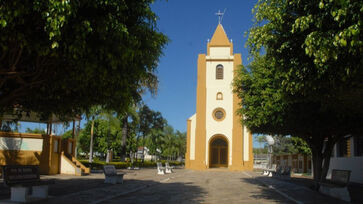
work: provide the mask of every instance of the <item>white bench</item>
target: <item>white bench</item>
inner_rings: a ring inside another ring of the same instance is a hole
[[[171,167],[167,161],[165,164],[165,173],[173,173],[173,170],[171,170],[175,167]]]
[[[332,172],[331,180],[326,182],[320,183],[319,192],[342,200],[350,202],[351,200],[349,192],[347,188],[350,179],[350,175],[351,171],[347,170],[341,170],[333,169]]]
[[[7,165],[2,168],[4,181],[4,185],[11,188],[11,196],[10,200],[13,202],[23,202],[34,201],[48,198],[48,184],[55,184],[54,180],[40,180],[39,170],[39,166],[29,165]],[[32,192],[30,195],[30,187]]]
[[[277,166],[278,165],[274,164],[270,167],[272,168],[268,168],[266,165],[266,168],[263,169],[263,175],[265,175],[271,177],[272,177],[274,173],[275,175],[277,171]]]
[[[105,176],[105,180],[104,183],[109,183],[114,184],[123,183],[123,179],[124,173],[120,173],[118,174],[114,165],[104,165],[103,167],[103,171]]]
[[[160,175],[164,175],[165,173],[165,167],[162,167],[162,163],[161,162],[157,162],[157,174]]]

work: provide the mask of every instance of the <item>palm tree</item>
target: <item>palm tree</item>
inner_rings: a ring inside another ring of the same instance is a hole
[[[122,131],[121,144],[121,148],[120,152],[121,154],[121,161],[125,161],[126,153],[127,140],[129,133],[129,120],[130,118],[133,122],[134,123],[138,123],[139,120],[138,115],[136,111],[136,105],[131,105],[133,106],[130,106],[125,114],[121,115],[118,117],[121,122],[122,128],[121,126]]]
[[[93,161],[93,143],[94,137],[93,139],[94,133],[94,123],[96,118],[100,115],[101,111],[101,107],[97,106],[93,106],[95,107],[92,107],[89,113],[85,115],[88,121],[91,117],[92,122],[91,124],[90,141],[90,150],[89,163],[92,163]]]
[[[170,160],[171,160],[172,155],[174,155],[177,150],[176,146],[177,146],[174,132],[173,128],[171,126],[167,125],[164,129],[163,146],[162,144],[163,150],[163,155],[167,157],[169,161]]]

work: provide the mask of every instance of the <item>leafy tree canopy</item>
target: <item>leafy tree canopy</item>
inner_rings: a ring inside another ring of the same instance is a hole
[[[101,153],[107,153],[107,149],[112,149],[116,154],[119,153],[121,144],[121,130],[122,132],[120,121],[116,117],[112,117],[112,115],[105,114],[101,117],[94,120],[94,151]],[[88,121],[86,124],[84,129],[80,132],[79,139],[79,143],[80,151],[88,153],[89,152],[90,140],[91,121]]]
[[[362,9],[363,2],[357,1],[305,1],[260,0],[255,7],[255,14],[256,24],[249,32],[248,45],[251,56],[253,60],[248,67],[242,70],[235,82],[235,89],[242,99],[244,107],[240,112],[247,115],[246,124],[255,132],[278,134],[309,134],[318,132],[324,134],[344,134],[348,132],[363,132],[361,127],[363,108],[363,83],[361,79],[363,75],[363,37],[362,12],[358,12]]]
[[[36,128],[32,129],[28,128],[24,131],[27,133],[42,134],[46,134],[46,131],[44,129]]]
[[[239,113],[244,116],[244,123],[255,133],[277,135],[290,135],[299,137],[306,141],[312,150],[314,166],[314,176],[316,180],[325,179],[330,159],[330,154],[335,142],[347,134],[363,132],[362,126],[363,118],[363,68],[363,50],[362,15],[363,1],[342,0],[338,1],[324,0],[305,1],[295,0],[288,1],[280,0],[259,0],[254,9],[256,23],[248,32],[249,36],[247,43],[252,60],[250,64],[239,72],[234,82],[234,89],[243,102]],[[323,173],[321,167],[324,160]],[[326,146],[323,151],[324,142]]]
[[[135,153],[138,147],[145,145],[149,150],[149,154],[172,158],[181,157],[185,154],[186,148],[186,133],[182,133],[173,129],[162,116],[160,112],[154,111],[144,105],[137,112],[131,108],[126,117],[126,121],[124,115],[119,115],[102,110],[99,111],[94,119],[94,133],[93,137],[94,147],[94,152],[102,153],[106,153],[108,149],[112,149],[115,154],[121,154],[131,156],[131,152]],[[88,154],[90,143],[90,135],[92,124],[92,120],[88,120],[83,130],[81,130],[79,137],[79,150]],[[123,144],[123,137],[125,137],[125,144]],[[127,127],[127,131],[125,132],[125,127]],[[125,126],[125,122],[128,124]]]
[[[156,92],[157,79],[154,74],[158,60],[167,41],[167,37],[158,31],[156,25],[157,17],[150,7],[153,0],[136,1],[132,0],[119,1],[115,0],[101,0],[89,1],[85,0],[45,1],[41,0],[23,1],[1,1],[0,10],[0,112],[11,110],[16,105],[26,111],[35,111],[44,116],[54,113],[60,116],[79,114],[83,112],[88,112],[91,106],[99,105],[105,108],[123,112],[132,102],[140,100],[140,93],[146,88]]]
[[[363,29],[362,17],[363,9],[361,1],[345,0],[336,1],[326,0],[303,1],[295,0],[290,1],[274,0],[260,0],[255,7],[255,14],[256,24],[249,32],[248,46],[253,57],[259,56],[261,49],[265,50],[268,65],[274,67],[281,75],[280,86],[292,100],[304,101],[305,98],[319,102],[325,108],[333,108],[340,112],[352,110],[363,114],[363,87],[361,79],[363,75]]]
[[[62,139],[73,138],[73,130],[69,130],[63,133],[65,134],[62,135]]]
[[[273,137],[275,141],[275,144],[272,146],[273,150],[273,154],[303,154],[307,155],[311,154],[310,148],[309,147],[306,143],[305,141],[298,137],[288,137],[280,135],[277,135]]]

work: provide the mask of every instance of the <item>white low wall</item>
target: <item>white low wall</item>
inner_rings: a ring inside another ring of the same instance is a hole
[[[0,137],[0,150],[17,150],[36,151],[42,151],[43,143],[43,139],[29,138],[8,137],[7,137]]]
[[[67,158],[63,155],[61,157],[61,172],[59,173],[64,174],[69,174],[74,175],[76,174],[76,170],[75,168]]]
[[[350,180],[351,182],[362,183],[363,185],[363,157],[347,157],[349,158],[343,157],[332,157],[330,161],[330,165],[328,173],[327,178],[331,178],[331,175],[332,169],[336,169],[349,170],[351,171],[351,175]]]

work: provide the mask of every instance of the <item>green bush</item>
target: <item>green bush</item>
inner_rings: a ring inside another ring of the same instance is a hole
[[[105,161],[94,160],[91,164],[88,160],[80,160],[81,163],[87,167],[88,167],[94,170],[101,170],[103,169],[103,165],[107,165]],[[138,162],[134,162],[133,165],[135,167],[156,167],[156,162],[152,161],[144,161],[144,163],[140,162],[142,161],[136,161]],[[131,163],[129,162],[111,162],[107,164],[110,165],[114,165],[116,169],[126,169],[127,167],[131,167]],[[171,161],[168,163],[172,166],[179,166],[183,164],[182,162],[175,161]],[[166,160],[161,160],[162,164],[165,165]]]

